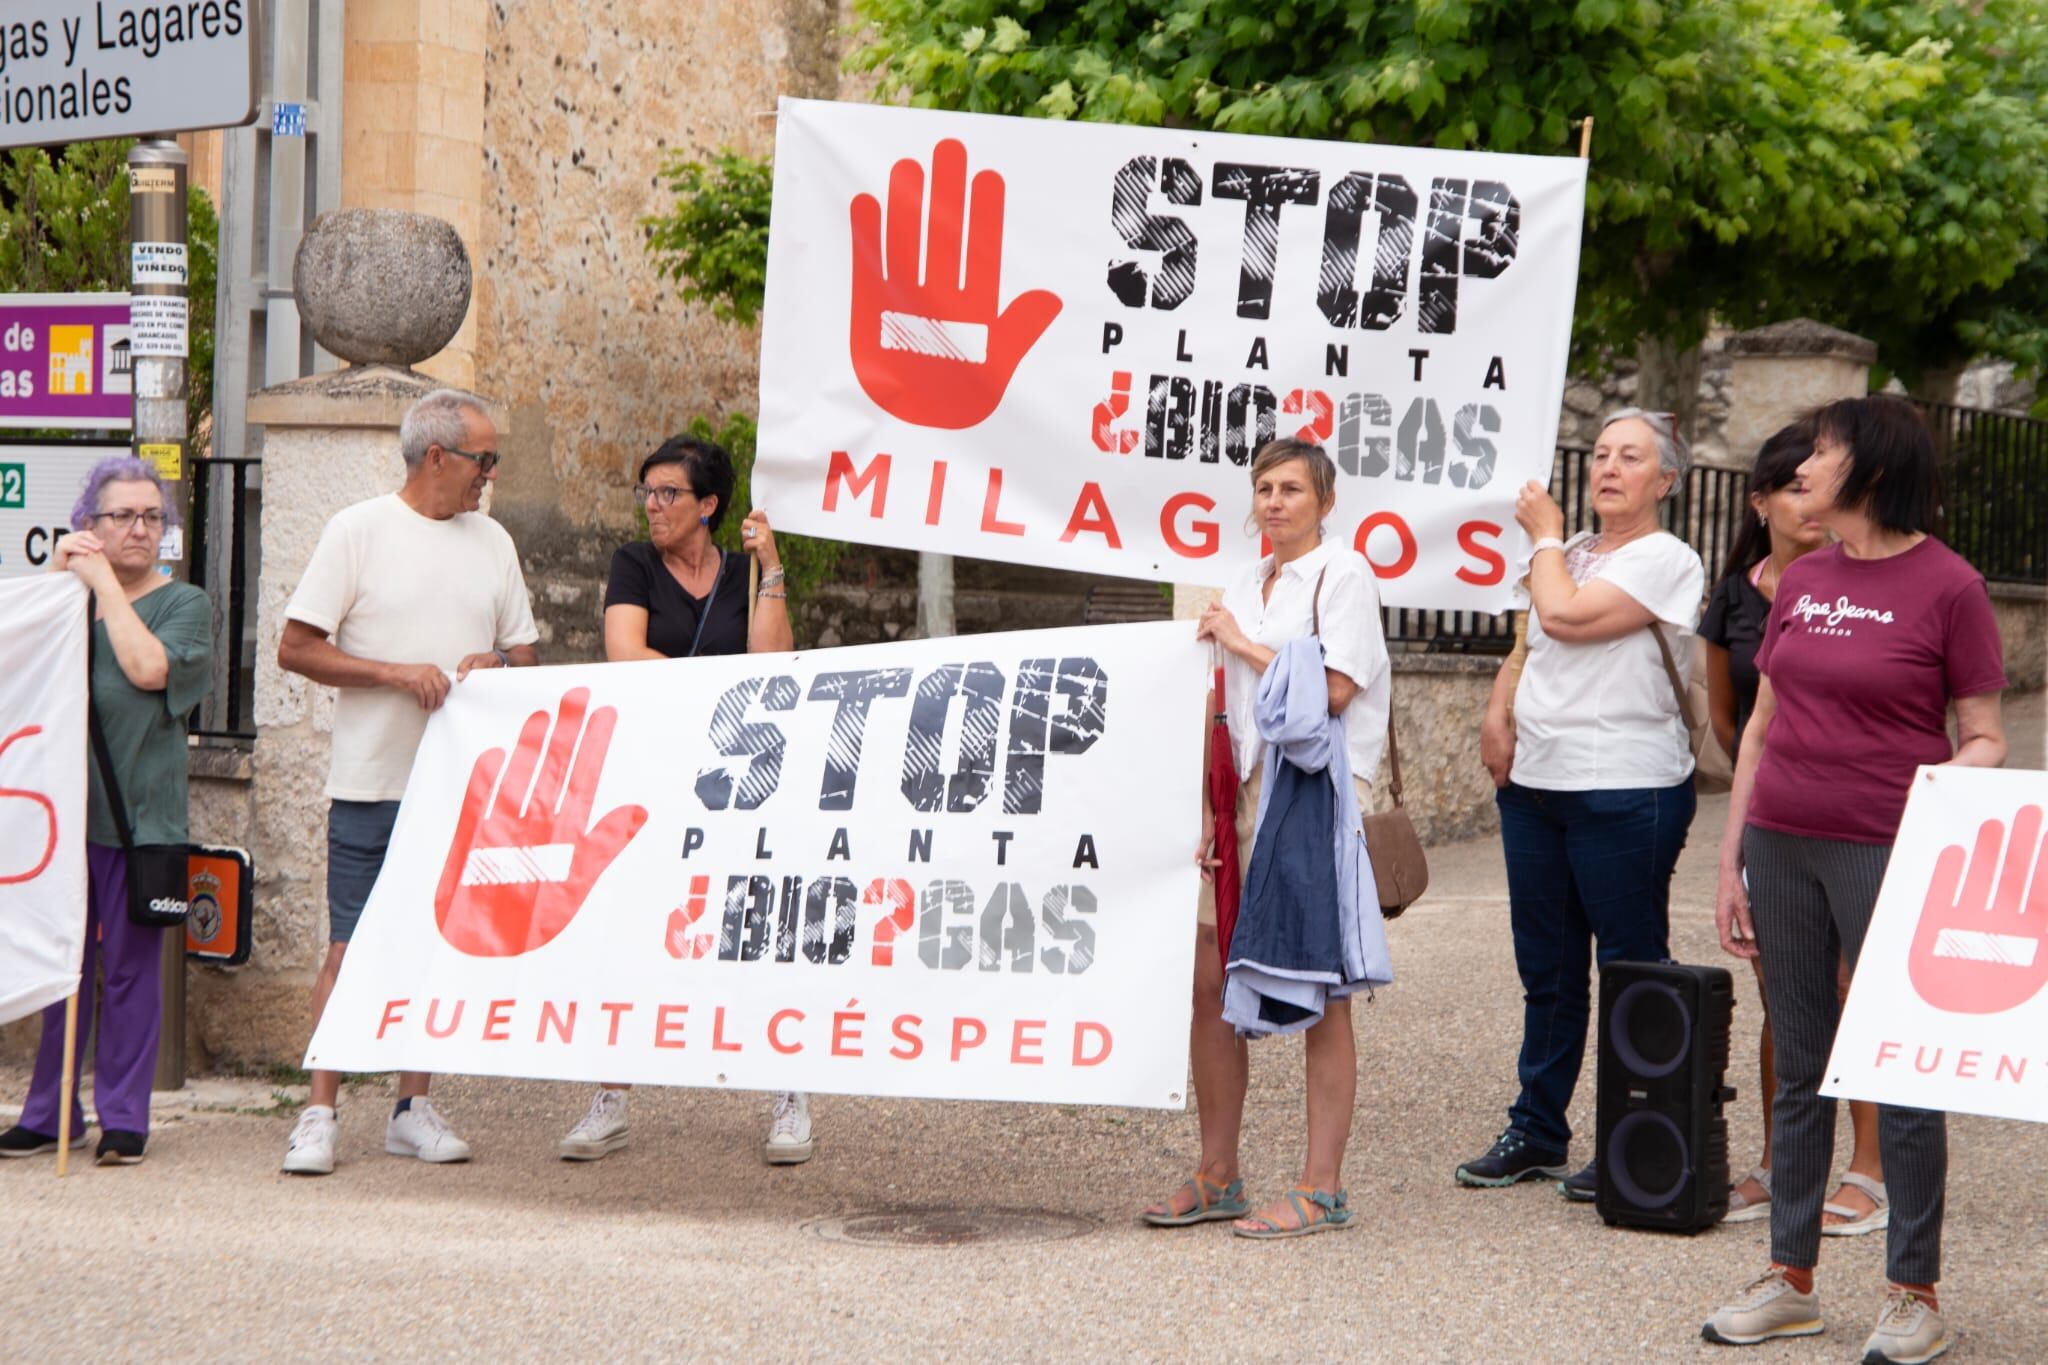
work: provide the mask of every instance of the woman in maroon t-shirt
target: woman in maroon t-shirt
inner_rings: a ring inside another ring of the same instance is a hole
[[[2005,680],[1997,624],[1980,574],[1932,536],[1938,474],[1932,438],[1916,409],[1901,399],[1879,396],[1837,401],[1813,413],[1814,451],[1800,471],[1810,501],[1804,515],[1826,526],[1839,543],[1789,564],[1781,577],[1757,657],[1761,684],[1738,759],[1720,868],[1717,921],[1724,949],[1740,958],[1761,958],[1776,1052],[1771,1267],[1704,1325],[1707,1340],[1742,1345],[1823,1330],[1813,1281],[1834,1132],[1835,1104],[1817,1093],[1840,1013],[1835,988],[1838,958],[1855,967],[1915,769],[1923,763],[1997,767],[2006,755],[1999,708]],[[1891,1361],[1930,1360],[1948,1341],[1936,1298],[1947,1159],[1945,1120],[1940,1112],[1879,1106],[1879,1137],[1890,1196],[1886,1298],[1864,1358]],[[1960,737],[1952,746],[1946,724],[1953,703]]]

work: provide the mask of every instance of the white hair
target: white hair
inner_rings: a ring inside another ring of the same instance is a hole
[[[1648,410],[1637,407],[1626,407],[1610,413],[1601,424],[1601,434],[1618,422],[1633,419],[1642,420],[1651,429],[1661,470],[1675,474],[1670,491],[1676,491],[1684,481],[1690,466],[1691,454],[1683,438],[1679,434],[1676,413]]]
[[[417,469],[431,446],[438,445],[445,449],[460,449],[467,438],[466,413],[473,413],[489,422],[490,416],[484,400],[471,393],[455,389],[445,388],[433,391],[416,401],[403,416],[399,431],[401,452],[408,470]]]

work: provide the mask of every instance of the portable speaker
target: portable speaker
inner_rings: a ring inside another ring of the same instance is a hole
[[[1733,984],[1729,971],[1715,967],[1615,962],[1603,967],[1600,981],[1597,1089],[1598,1210],[1606,1223],[1696,1233],[1719,1222],[1726,1213],[1730,1176],[1725,1104],[1736,1093],[1722,1084],[1730,1053]]]

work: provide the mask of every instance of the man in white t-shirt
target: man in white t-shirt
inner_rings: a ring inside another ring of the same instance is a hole
[[[421,397],[403,417],[399,438],[407,473],[402,489],[346,508],[329,522],[288,606],[278,659],[281,668],[337,689],[329,778],[328,883],[330,945],[313,993],[316,1026],[380,867],[427,718],[472,669],[534,665],[538,635],[518,558],[509,533],[478,509],[498,462],[496,429],[480,399],[449,389]],[[427,1100],[428,1074],[400,1073],[398,1103],[387,1128],[385,1151],[435,1163],[466,1161],[471,1153]],[[315,1070],[309,1103],[295,1128],[282,1168],[287,1173],[324,1174],[333,1171],[339,1072]]]

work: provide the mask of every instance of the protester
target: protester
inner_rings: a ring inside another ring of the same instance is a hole
[[[166,950],[182,953],[182,928],[169,931],[130,920],[126,844],[180,845],[187,841],[187,718],[211,685],[212,615],[205,592],[155,571],[165,527],[177,527],[177,514],[152,463],[118,456],[96,463],[71,514],[72,532],[56,541],[50,571],[73,573],[92,593],[90,701],[93,719],[101,733],[129,828],[125,842],[96,762],[86,760],[90,794],[86,850],[88,889],[72,1075],[80,1075],[88,1033],[94,1034],[93,1092],[101,1134],[95,1160],[104,1166],[143,1161],[161,1021],[161,957]],[[62,1002],[47,1007],[28,1096],[18,1124],[0,1136],[0,1157],[24,1157],[57,1149],[66,1009]],[[74,1148],[87,1142],[82,1106],[74,1086],[70,1129]],[[97,1026],[94,1022],[95,972],[105,973]]]
[[[1735,772],[1720,870],[1716,920],[1725,950],[1761,962],[1776,1055],[1771,1266],[1702,1327],[1708,1341],[1745,1344],[1824,1331],[1814,1279],[1835,1128],[1835,1104],[1818,1091],[1839,1018],[1839,960],[1855,968],[1916,767],[1923,764],[1996,767],[2006,756],[1999,702],[2005,680],[1998,627],[1981,575],[1932,535],[1938,502],[1936,449],[1924,421],[1905,400],[1879,396],[1840,400],[1813,414],[1813,454],[1799,467],[1803,516],[1822,525],[1838,542],[1785,568],[1758,653],[1759,689]],[[1890,1197],[1886,1295],[1862,1359],[1899,1365],[1933,1359],[1949,1345],[1937,1298],[1947,1161],[1944,1114],[1880,1104],[1878,1134]],[[1946,722],[1952,704],[1959,737],[1952,744]]]
[[[1627,408],[1610,415],[1597,438],[1587,476],[1599,529],[1564,540],[1564,513],[1541,485],[1530,481],[1518,496],[1516,519],[1532,539],[1526,660],[1517,679],[1513,659],[1498,673],[1482,726],[1482,757],[1497,786],[1516,961],[1524,992],[1524,1025],[1518,1067],[1521,1088],[1505,1129],[1487,1153],[1456,1168],[1458,1183],[1489,1188],[1566,1174],[1571,1133],[1566,1113],[1581,1069],[1590,1012],[1588,978],[1596,944],[1598,961],[1666,961],[1671,877],[1695,809],[1692,754],[1680,700],[1704,587],[1704,568],[1691,547],[1659,527],[1658,504],[1683,482],[1689,458],[1672,414]],[[1597,1190],[1597,1157],[1559,1186],[1568,1198],[1591,1200]]]
[[[675,435],[642,461],[634,493],[647,518],[649,541],[624,544],[614,554],[604,601],[604,637],[608,661],[787,651],[793,648],[783,567],[765,513],[756,508],[742,523],[743,554],[729,555],[712,541],[733,496],[735,479],[729,454],[713,442]],[[564,1159],[594,1161],[624,1147],[629,1137],[626,1084],[601,1085],[587,1113],[558,1144]],[[762,1153],[769,1164],[800,1164],[811,1157],[815,1144],[806,1094],[782,1091],[772,1097],[770,1130]],[[762,575],[750,627],[748,555],[759,563]]]
[[[1805,518],[1800,506],[1806,491],[1796,472],[1812,451],[1811,431],[1797,422],[1766,439],[1751,468],[1747,499],[1754,521],[1744,519],[1730,553],[1726,572],[1711,594],[1699,631],[1705,643],[1710,716],[1716,740],[1731,757],[1736,754],[1759,689],[1755,658],[1782,573],[1795,559],[1826,544],[1825,528]],[[1842,1185],[1823,1211],[1825,1235],[1858,1236],[1884,1227],[1889,1215],[1876,1133],[1876,1106],[1866,1101],[1850,1102],[1855,1147]],[[1764,1138],[1762,1155],[1755,1169],[1731,1187],[1727,1223],[1750,1222],[1768,1218],[1771,1183],[1771,1097],[1775,1088],[1774,1053],[1767,1009],[1758,1043]],[[1845,963],[1839,978],[1839,992],[1846,997],[1848,978]],[[1751,960],[1761,988],[1761,963]]]
[[[422,397],[405,414],[398,435],[407,474],[400,490],[346,507],[328,523],[289,603],[277,660],[282,668],[338,690],[332,725],[327,887],[330,944],[314,988],[313,1013],[317,1025],[386,853],[403,791],[428,717],[457,685],[476,669],[535,664],[538,634],[518,557],[508,532],[478,509],[499,463],[497,431],[481,399],[445,388]],[[465,1161],[471,1154],[427,1098],[430,1076],[405,1071],[385,1137],[385,1151],[434,1163]],[[339,1072],[315,1070],[309,1103],[294,1129],[281,1169],[294,1174],[323,1175],[334,1170]]]
[[[1289,643],[1320,634],[1327,714],[1342,717],[1343,746],[1335,761],[1348,764],[1359,811],[1373,809],[1373,783],[1388,730],[1391,676],[1373,575],[1361,554],[1323,536],[1321,521],[1334,508],[1336,468],[1320,446],[1283,438],[1258,450],[1251,467],[1254,515],[1274,552],[1250,566],[1203,616],[1196,633],[1225,652],[1225,711],[1237,770],[1246,776],[1233,813],[1239,849],[1251,855],[1259,812],[1266,743],[1253,717],[1264,674]],[[1201,1166],[1167,1201],[1145,1208],[1142,1219],[1157,1227],[1235,1218],[1235,1232],[1253,1238],[1291,1237],[1345,1227],[1354,1216],[1339,1177],[1355,1106],[1356,1056],[1348,996],[1332,992],[1318,1021],[1306,1029],[1307,1149],[1300,1183],[1253,1214],[1240,1175],[1239,1140],[1248,1076],[1247,1044],[1224,1016],[1224,976],[1213,896],[1205,894],[1198,923],[1190,1046],[1202,1146]],[[1212,850],[1217,815],[1206,796],[1198,858],[1208,881],[1217,867]],[[1384,938],[1368,884],[1366,891],[1379,958],[1385,962]],[[1325,841],[1320,856],[1329,861],[1332,845]]]

